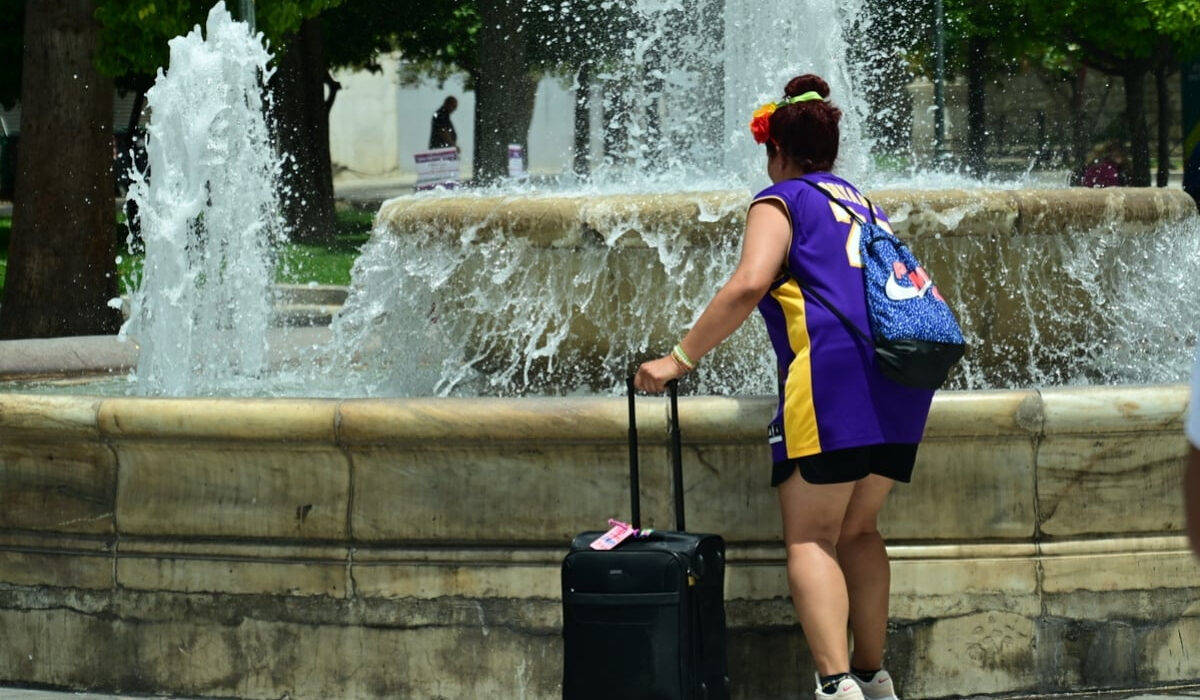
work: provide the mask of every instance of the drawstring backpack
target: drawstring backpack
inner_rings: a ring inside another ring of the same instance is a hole
[[[871,328],[870,336],[814,289],[797,279],[802,289],[831,311],[846,325],[874,347],[877,365],[884,375],[901,384],[917,388],[936,389],[943,384],[950,370],[962,357],[966,348],[962,332],[953,312],[940,295],[928,274],[907,245],[900,241],[895,235],[878,224],[873,204],[866,200],[871,219],[867,221],[831,193],[811,181],[799,178],[843,208],[861,226],[860,249],[865,281],[867,313]]]

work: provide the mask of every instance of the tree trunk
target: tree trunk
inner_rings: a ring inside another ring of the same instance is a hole
[[[518,0],[482,0],[479,4],[481,27],[479,31],[479,74],[474,82],[476,94],[474,172],[475,180],[481,184],[490,184],[506,176],[508,160],[507,149],[509,143],[527,145],[537,83],[528,70],[525,58],[525,44],[527,37],[521,15],[523,3]]]
[[[967,73],[968,83],[967,128],[967,166],[970,173],[978,178],[987,174],[986,147],[987,142],[986,105],[986,56],[988,48],[988,40],[980,37],[972,37],[969,41],[967,56]]]
[[[723,167],[725,116],[725,64],[721,57],[725,54],[725,0],[700,0],[700,7],[694,13],[700,23],[696,34],[703,37],[703,45],[695,59],[699,67],[700,87],[704,94],[705,108],[697,110],[699,114],[698,132],[695,137],[700,149],[699,153],[704,154],[695,165],[700,168],[715,169]]]
[[[329,126],[324,83],[327,75],[318,19],[304,20],[299,30],[287,43],[272,82],[275,105],[274,128],[278,149],[288,157],[282,172],[284,194],[282,204],[291,239],[298,242],[317,243],[332,241],[335,235],[335,215],[331,157],[329,147]]]
[[[1157,137],[1157,174],[1156,183],[1158,187],[1166,187],[1169,183],[1171,137],[1170,132],[1171,121],[1170,96],[1167,82],[1167,74],[1168,68],[1165,61],[1160,61],[1155,68],[1155,79],[1158,132]]]
[[[1128,67],[1122,76],[1125,89],[1126,115],[1126,124],[1131,143],[1130,186],[1148,187],[1151,182],[1150,173],[1148,132],[1146,118],[1145,91],[1145,68],[1140,65]]]
[[[591,136],[590,103],[591,83],[591,70],[590,63],[585,62],[579,69],[578,73],[574,112],[574,172],[581,177],[586,177],[590,174]]]
[[[630,152],[630,122],[631,108],[629,96],[629,89],[626,78],[618,76],[614,79],[611,78],[603,82],[602,97],[603,152],[605,165],[626,165],[631,161]]]
[[[118,295],[115,258],[117,232],[113,193],[113,82],[97,73],[94,63],[99,31],[91,0],[26,0],[25,15],[22,90],[21,142],[18,154],[13,216],[6,281],[0,311],[0,338],[50,337],[114,333],[121,324],[121,313],[107,304]]]
[[[1090,150],[1090,137],[1085,106],[1087,71],[1086,67],[1080,67],[1077,71],[1072,84],[1069,109],[1071,130],[1072,185],[1078,185]]]

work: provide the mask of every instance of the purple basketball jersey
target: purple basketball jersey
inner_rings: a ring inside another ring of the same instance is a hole
[[[849,328],[829,309],[802,289],[797,279],[814,288],[869,336],[870,328],[867,315],[863,271],[858,251],[858,227],[846,211],[802,181],[792,179],[772,185],[755,196],[754,201],[777,200],[789,216],[792,234],[784,272],[758,304],[778,361],[780,405],[769,431],[773,460],[779,462],[823,452],[883,443],[919,443],[931,404],[933,391],[906,387],[886,378],[876,367],[872,345]],[[869,220],[868,202],[851,183],[825,171],[806,176]],[[876,208],[879,225],[891,229],[883,212]]]

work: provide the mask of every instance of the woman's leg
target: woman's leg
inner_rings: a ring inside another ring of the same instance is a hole
[[[837,542],[847,508],[855,488],[855,483],[819,485],[807,483],[798,471],[778,486],[787,559],[788,582],[795,609],[819,674],[826,676],[850,671],[847,630],[850,605],[845,578],[838,561]]]
[[[854,641],[851,663],[855,669],[872,670],[882,668],[890,589],[890,565],[883,538],[877,529],[877,516],[894,483],[891,479],[872,474],[855,483],[843,520],[837,543],[837,557],[846,580],[849,602],[849,618]]]

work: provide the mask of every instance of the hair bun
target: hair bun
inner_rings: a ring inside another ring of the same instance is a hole
[[[803,94],[807,92],[814,91],[818,93],[823,98],[828,98],[830,95],[830,88],[826,81],[819,76],[812,74],[804,74],[793,78],[789,81],[784,91],[784,96],[791,97]]]

